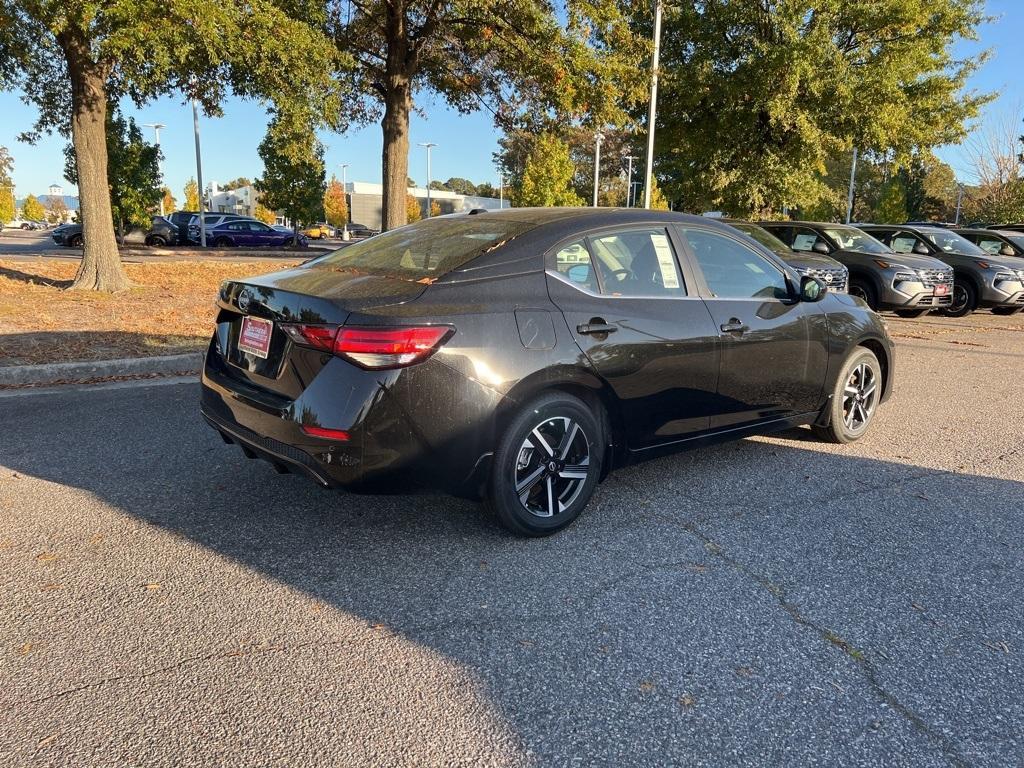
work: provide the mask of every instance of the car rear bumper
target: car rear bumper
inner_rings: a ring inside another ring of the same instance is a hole
[[[205,420],[228,442],[239,445],[247,458],[261,458],[271,463],[277,471],[304,475],[323,487],[375,493],[402,493],[426,486],[462,495],[476,495],[480,481],[478,469],[483,466],[499,396],[436,360],[396,371],[363,371],[338,358],[327,363],[297,398],[291,399],[257,388],[234,373],[212,343],[202,373],[201,413]],[[345,430],[349,440],[334,440],[311,436],[302,431],[303,423]]]

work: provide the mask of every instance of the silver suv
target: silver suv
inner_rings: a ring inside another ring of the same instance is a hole
[[[206,231],[227,221],[244,219],[249,220],[251,217],[236,214],[216,213],[208,212],[203,214],[203,219]],[[199,222],[199,215],[195,214],[190,218],[187,228],[187,237],[190,243],[199,243],[201,238]]]
[[[849,225],[805,221],[769,222],[759,224],[799,253],[814,253],[831,256],[849,269],[850,281],[848,292],[862,299],[874,310],[892,310],[902,317],[919,317],[934,310],[950,306],[953,300],[953,270],[943,262],[917,251],[897,253],[869,234]]]
[[[990,254],[951,230],[939,226],[859,225],[860,228],[886,243],[898,253],[928,254],[952,267],[954,271],[953,301],[943,314],[954,317],[962,317],[981,307],[990,307],[995,314],[1012,315],[1024,309],[1024,259]]]

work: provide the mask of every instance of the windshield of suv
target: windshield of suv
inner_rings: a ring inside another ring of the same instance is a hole
[[[920,233],[929,240],[937,247],[944,252],[952,252],[975,256],[982,256],[986,255],[985,251],[956,233],[946,230],[921,229]]]
[[[822,228],[825,234],[835,242],[840,249],[866,253],[876,254],[891,253],[890,249],[870,235],[853,227],[841,226],[830,226]]]
[[[312,267],[354,271],[415,281],[432,281],[465,264],[480,255],[533,228],[535,224],[519,221],[490,219],[473,216],[430,219],[384,233],[332,252],[307,264]]]
[[[793,256],[793,251],[781,240],[766,230],[759,226],[747,223],[739,223],[729,222],[730,226],[744,233],[756,241],[760,244],[784,258],[789,258]]]

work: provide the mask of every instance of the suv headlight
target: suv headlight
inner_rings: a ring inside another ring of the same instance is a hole
[[[994,283],[997,283],[1011,281],[1015,282],[1020,279],[1016,272],[1009,271],[1007,272],[998,272],[994,278]]]
[[[915,272],[898,272],[894,277],[894,282],[920,282],[922,278]]]

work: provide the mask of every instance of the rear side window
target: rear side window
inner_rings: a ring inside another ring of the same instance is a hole
[[[583,241],[578,241],[560,248],[555,255],[555,270],[573,284],[595,293],[599,290],[589,251]]]
[[[987,253],[995,255],[999,254],[1004,246],[1003,241],[985,236],[965,236],[965,238],[974,240],[979,247]]]
[[[416,281],[430,282],[468,263],[477,257],[534,228],[535,224],[518,221],[490,219],[472,216],[431,219],[396,229],[338,250],[310,262],[307,266],[352,271]]]
[[[784,274],[767,259],[733,239],[714,233],[693,229],[684,229],[685,236],[703,273],[709,289],[715,298],[728,298],[789,299],[789,291]]]
[[[673,249],[665,229],[639,229],[591,237],[590,243],[597,269],[600,274],[604,294],[614,296],[685,296],[686,292]]]

